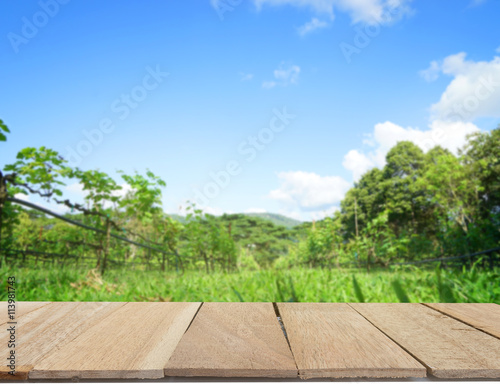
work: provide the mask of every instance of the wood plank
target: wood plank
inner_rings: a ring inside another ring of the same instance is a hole
[[[369,303],[365,304],[349,304],[376,326],[420,361],[427,366],[430,373],[439,378],[455,379],[462,378],[500,378],[500,340],[427,307],[420,304],[388,304]]]
[[[297,377],[297,369],[292,355],[275,313],[272,303],[204,303],[189,329],[184,336],[165,368],[165,376],[205,376],[228,377],[274,377],[293,378]]]
[[[425,303],[425,305],[430,307],[454,318],[460,320],[493,336],[500,338],[500,305],[492,303]]]
[[[16,344],[15,348],[16,356],[16,376],[8,375],[9,368],[4,365],[0,368],[0,379],[26,379],[33,366],[54,349],[60,348],[94,324],[115,310],[124,305],[124,303],[53,302],[20,316],[16,325]],[[2,332],[0,336],[0,345],[6,345],[8,337],[7,333]]]
[[[15,304],[16,308],[15,309],[15,318],[17,319],[25,314],[35,310],[49,304],[51,302],[30,301],[17,301]],[[6,324],[9,320],[8,315],[8,302],[3,300],[0,304],[0,325]]]
[[[60,349],[37,363],[29,375],[29,379],[69,379],[74,377],[84,379],[155,379],[163,377],[163,368],[198,310],[200,303],[142,303],[136,302],[127,304],[115,311]]]
[[[305,379],[325,377],[334,378],[361,377],[379,378],[396,377],[425,377],[426,369],[418,362],[346,304],[314,303],[279,303],[278,307],[299,371],[300,377]]]

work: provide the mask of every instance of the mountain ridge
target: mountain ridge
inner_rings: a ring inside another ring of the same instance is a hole
[[[266,212],[262,213],[237,213],[238,215],[242,215],[252,217],[258,217],[265,220],[269,221],[276,225],[285,227],[290,229],[299,225],[303,224],[303,222],[289,217],[281,214]],[[186,217],[181,215],[168,213],[167,215],[183,224],[187,223]]]

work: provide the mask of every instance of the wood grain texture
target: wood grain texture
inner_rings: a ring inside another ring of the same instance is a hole
[[[272,303],[204,303],[189,329],[184,336],[165,368],[165,376],[205,376],[228,377],[277,377],[292,378],[297,377],[297,370],[294,360],[276,316]]]
[[[394,377],[425,377],[426,369],[397,345],[346,304],[310,303],[279,303],[278,307],[299,371],[300,377],[305,379],[324,377],[336,378],[359,377],[381,378]]]
[[[349,304],[356,310],[420,361],[427,366],[430,373],[439,378],[453,379],[458,378],[500,378],[500,340],[423,305],[419,304]]]
[[[25,314],[35,310],[44,306],[50,304],[50,302],[28,301],[20,301],[15,303],[16,309],[15,318],[17,319]],[[9,321],[8,314],[8,302],[2,301],[0,304],[0,325],[3,325]]]
[[[0,379],[25,379],[31,369],[38,362],[48,354],[62,347],[83,332],[92,325],[125,304],[123,303],[97,303],[75,302],[53,302],[26,313],[19,317],[16,326],[16,376],[8,375],[8,369],[4,364],[0,369]],[[0,345],[7,345],[8,334],[3,332],[0,335]]]
[[[29,379],[69,379],[75,377],[85,379],[155,379],[163,377],[163,368],[198,310],[200,303],[161,303],[128,303],[95,324],[62,348],[37,363],[29,375]]]
[[[485,332],[498,338],[500,338],[500,305],[489,303],[426,303],[425,305],[437,310],[443,313],[468,324]]]

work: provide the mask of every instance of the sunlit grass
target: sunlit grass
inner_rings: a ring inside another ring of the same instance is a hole
[[[17,300],[64,301],[267,301],[338,302],[487,302],[500,303],[500,269],[488,270],[476,268],[465,270],[420,269],[413,267],[400,267],[388,270],[376,270],[369,272],[353,269],[347,270],[308,269],[245,271],[227,274],[220,272],[207,275],[204,271],[191,271],[180,275],[174,272],[119,270],[110,270],[103,278],[93,271],[70,268],[62,268],[49,270],[19,268],[11,269],[4,267],[0,269],[2,287],[6,286],[7,276],[15,275],[17,282]],[[6,290],[1,290],[0,299],[6,300]]]

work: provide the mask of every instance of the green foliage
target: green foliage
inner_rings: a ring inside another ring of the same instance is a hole
[[[152,172],[148,170],[145,177],[136,172],[133,176],[128,175],[121,171],[120,172],[123,180],[131,187],[131,191],[120,201],[120,207],[124,209],[124,213],[128,218],[141,216],[141,219],[150,219],[156,213],[160,211],[162,192],[161,188],[166,187],[166,183]]]
[[[461,152],[463,162],[467,170],[468,176],[478,180],[481,187],[478,192],[481,216],[486,219],[490,216],[491,212],[500,206],[500,126],[490,132],[479,132],[471,135],[468,141]]]
[[[438,146],[425,153],[411,142],[399,142],[388,152],[384,168],[367,171],[346,195],[335,215],[313,223],[299,223],[271,213],[248,215],[239,214],[216,216],[206,214],[193,205],[189,205],[187,217],[182,219],[164,213],[161,204],[165,182],[149,170],[144,174],[119,172],[126,191],[114,178],[102,171],[71,169],[58,153],[46,147],[22,149],[14,163],[6,166],[0,173],[0,251],[12,249],[62,254],[62,265],[72,262],[71,254],[95,260],[96,271],[67,270],[52,258],[53,271],[39,270],[48,261],[35,259],[32,272],[9,260],[10,265],[26,277],[27,297],[51,300],[85,300],[108,299],[144,300],[353,301],[397,301],[406,302],[435,301],[454,302],[499,301],[498,270],[486,271],[477,265],[457,271],[443,269],[427,270],[393,267],[393,263],[464,254],[499,246],[500,241],[500,127],[488,133],[473,134],[457,156]],[[81,229],[12,204],[6,199],[19,193],[34,194],[62,204],[71,209],[67,217],[98,228],[98,233]],[[65,201],[62,187],[69,181],[79,183],[85,194],[84,202]],[[136,263],[138,271],[106,269],[107,263]],[[155,251],[117,240],[112,233],[155,248]],[[7,128],[0,120],[0,141],[6,141]],[[161,265],[161,272],[148,271],[151,264]],[[59,279],[56,285],[50,279]],[[147,269],[148,279],[143,278]]]
[[[188,271],[181,275],[174,272],[148,271],[146,279],[144,270],[109,270],[104,277],[90,271],[69,266],[65,268],[45,269],[41,266],[34,268],[18,268],[10,269],[4,265],[0,269],[0,284],[4,285],[6,277],[15,274],[17,282],[24,288],[18,292],[18,300],[71,301],[224,301],[277,302],[291,300],[305,302],[354,302],[361,301],[353,286],[353,274],[365,302],[397,302],[401,300],[388,282],[399,278],[409,302],[446,302],[445,297],[438,290],[435,271],[408,267],[367,273],[337,270],[297,268],[283,272],[272,270],[246,271],[235,273],[215,272],[208,275],[202,271]],[[441,279],[451,288],[455,302],[488,302],[500,304],[500,287],[497,282],[500,277],[500,269],[481,270],[476,267],[475,271],[441,270]],[[0,300],[6,300],[6,291],[1,291]]]
[[[454,296],[452,287],[452,283],[442,276],[443,274],[440,264],[435,269],[437,288],[439,296],[439,302],[452,303],[457,302]]]
[[[392,281],[392,286],[398,298],[399,302],[405,303],[409,303],[410,301],[409,297],[404,289],[402,284],[399,278],[397,278]]]
[[[269,213],[248,213],[244,215],[252,217],[258,217],[258,218],[267,220],[271,222],[277,226],[282,226],[288,229],[291,229],[301,224],[301,222],[297,220],[279,214]]]
[[[254,255],[252,251],[246,248],[241,248],[238,255],[237,264],[237,269],[240,271],[254,271],[262,269],[255,259]]]
[[[18,153],[16,162],[5,166],[4,171],[13,173],[9,181],[12,185],[17,186],[30,193],[36,193],[43,197],[49,198],[53,195],[60,196],[64,193],[58,188],[66,184],[61,179],[67,176],[70,170],[66,165],[66,161],[55,151],[49,148],[43,146],[38,149],[30,147],[25,148]]]
[[[282,280],[284,279],[280,277],[276,279],[276,285],[279,302],[299,302],[299,300],[294,285],[292,277],[288,275],[287,283]],[[287,291],[289,292],[290,296],[287,295]]]
[[[454,220],[466,234],[473,223],[477,213],[478,203],[477,194],[481,191],[482,187],[476,178],[470,177],[466,169],[454,155],[450,154],[443,154],[434,161],[431,166],[428,166],[424,174],[417,184],[420,185],[428,191],[435,206],[436,213],[441,220]]]
[[[10,133],[10,131],[8,128],[0,118],[0,141],[7,141],[7,138],[6,133]]]
[[[195,204],[191,204],[185,209],[189,212],[186,217],[188,221],[184,228],[184,235],[187,241],[187,249],[191,259],[199,259],[204,262],[206,273],[215,272],[216,264],[228,271],[235,269],[236,265],[237,251],[236,246],[231,233],[231,226],[226,227],[216,220],[213,215],[204,214],[202,210],[196,208]]]
[[[239,301],[241,302],[245,302],[245,301],[241,294],[233,287],[232,288],[233,292],[235,293],[238,298]]]
[[[322,222],[317,225],[314,223],[305,242],[305,246],[302,250],[303,253],[302,258],[306,264],[308,264],[313,267],[324,265],[329,265],[334,262],[338,262],[339,248],[341,247],[342,239],[340,232],[340,222],[338,218],[334,219],[330,218],[325,218]]]
[[[288,255],[290,246],[297,240],[297,232],[282,226],[277,226],[265,219],[241,214],[225,214],[219,217],[212,218],[226,228],[231,228],[231,234],[236,246],[239,250],[247,255],[251,255],[260,267],[270,267],[274,261],[281,256]]]
[[[358,302],[363,303],[365,302],[365,299],[361,288],[355,276],[353,274],[352,278],[352,282],[355,294]]]
[[[341,202],[341,219],[344,244],[342,250],[355,256],[353,261],[386,265],[391,262],[419,260],[427,258],[451,256],[475,252],[498,246],[500,242],[500,198],[500,157],[500,127],[488,133],[473,134],[458,157],[443,148],[435,147],[425,154],[411,142],[400,142],[388,152],[384,168],[380,170],[375,168],[364,174]]]
[[[110,176],[103,172],[96,170],[83,171],[79,169],[71,170],[69,177],[75,179],[80,183],[85,194],[85,200],[90,203],[95,210],[100,211],[109,210],[106,206],[107,203],[114,204],[118,203],[120,196],[116,193],[123,188],[115,182]]]

